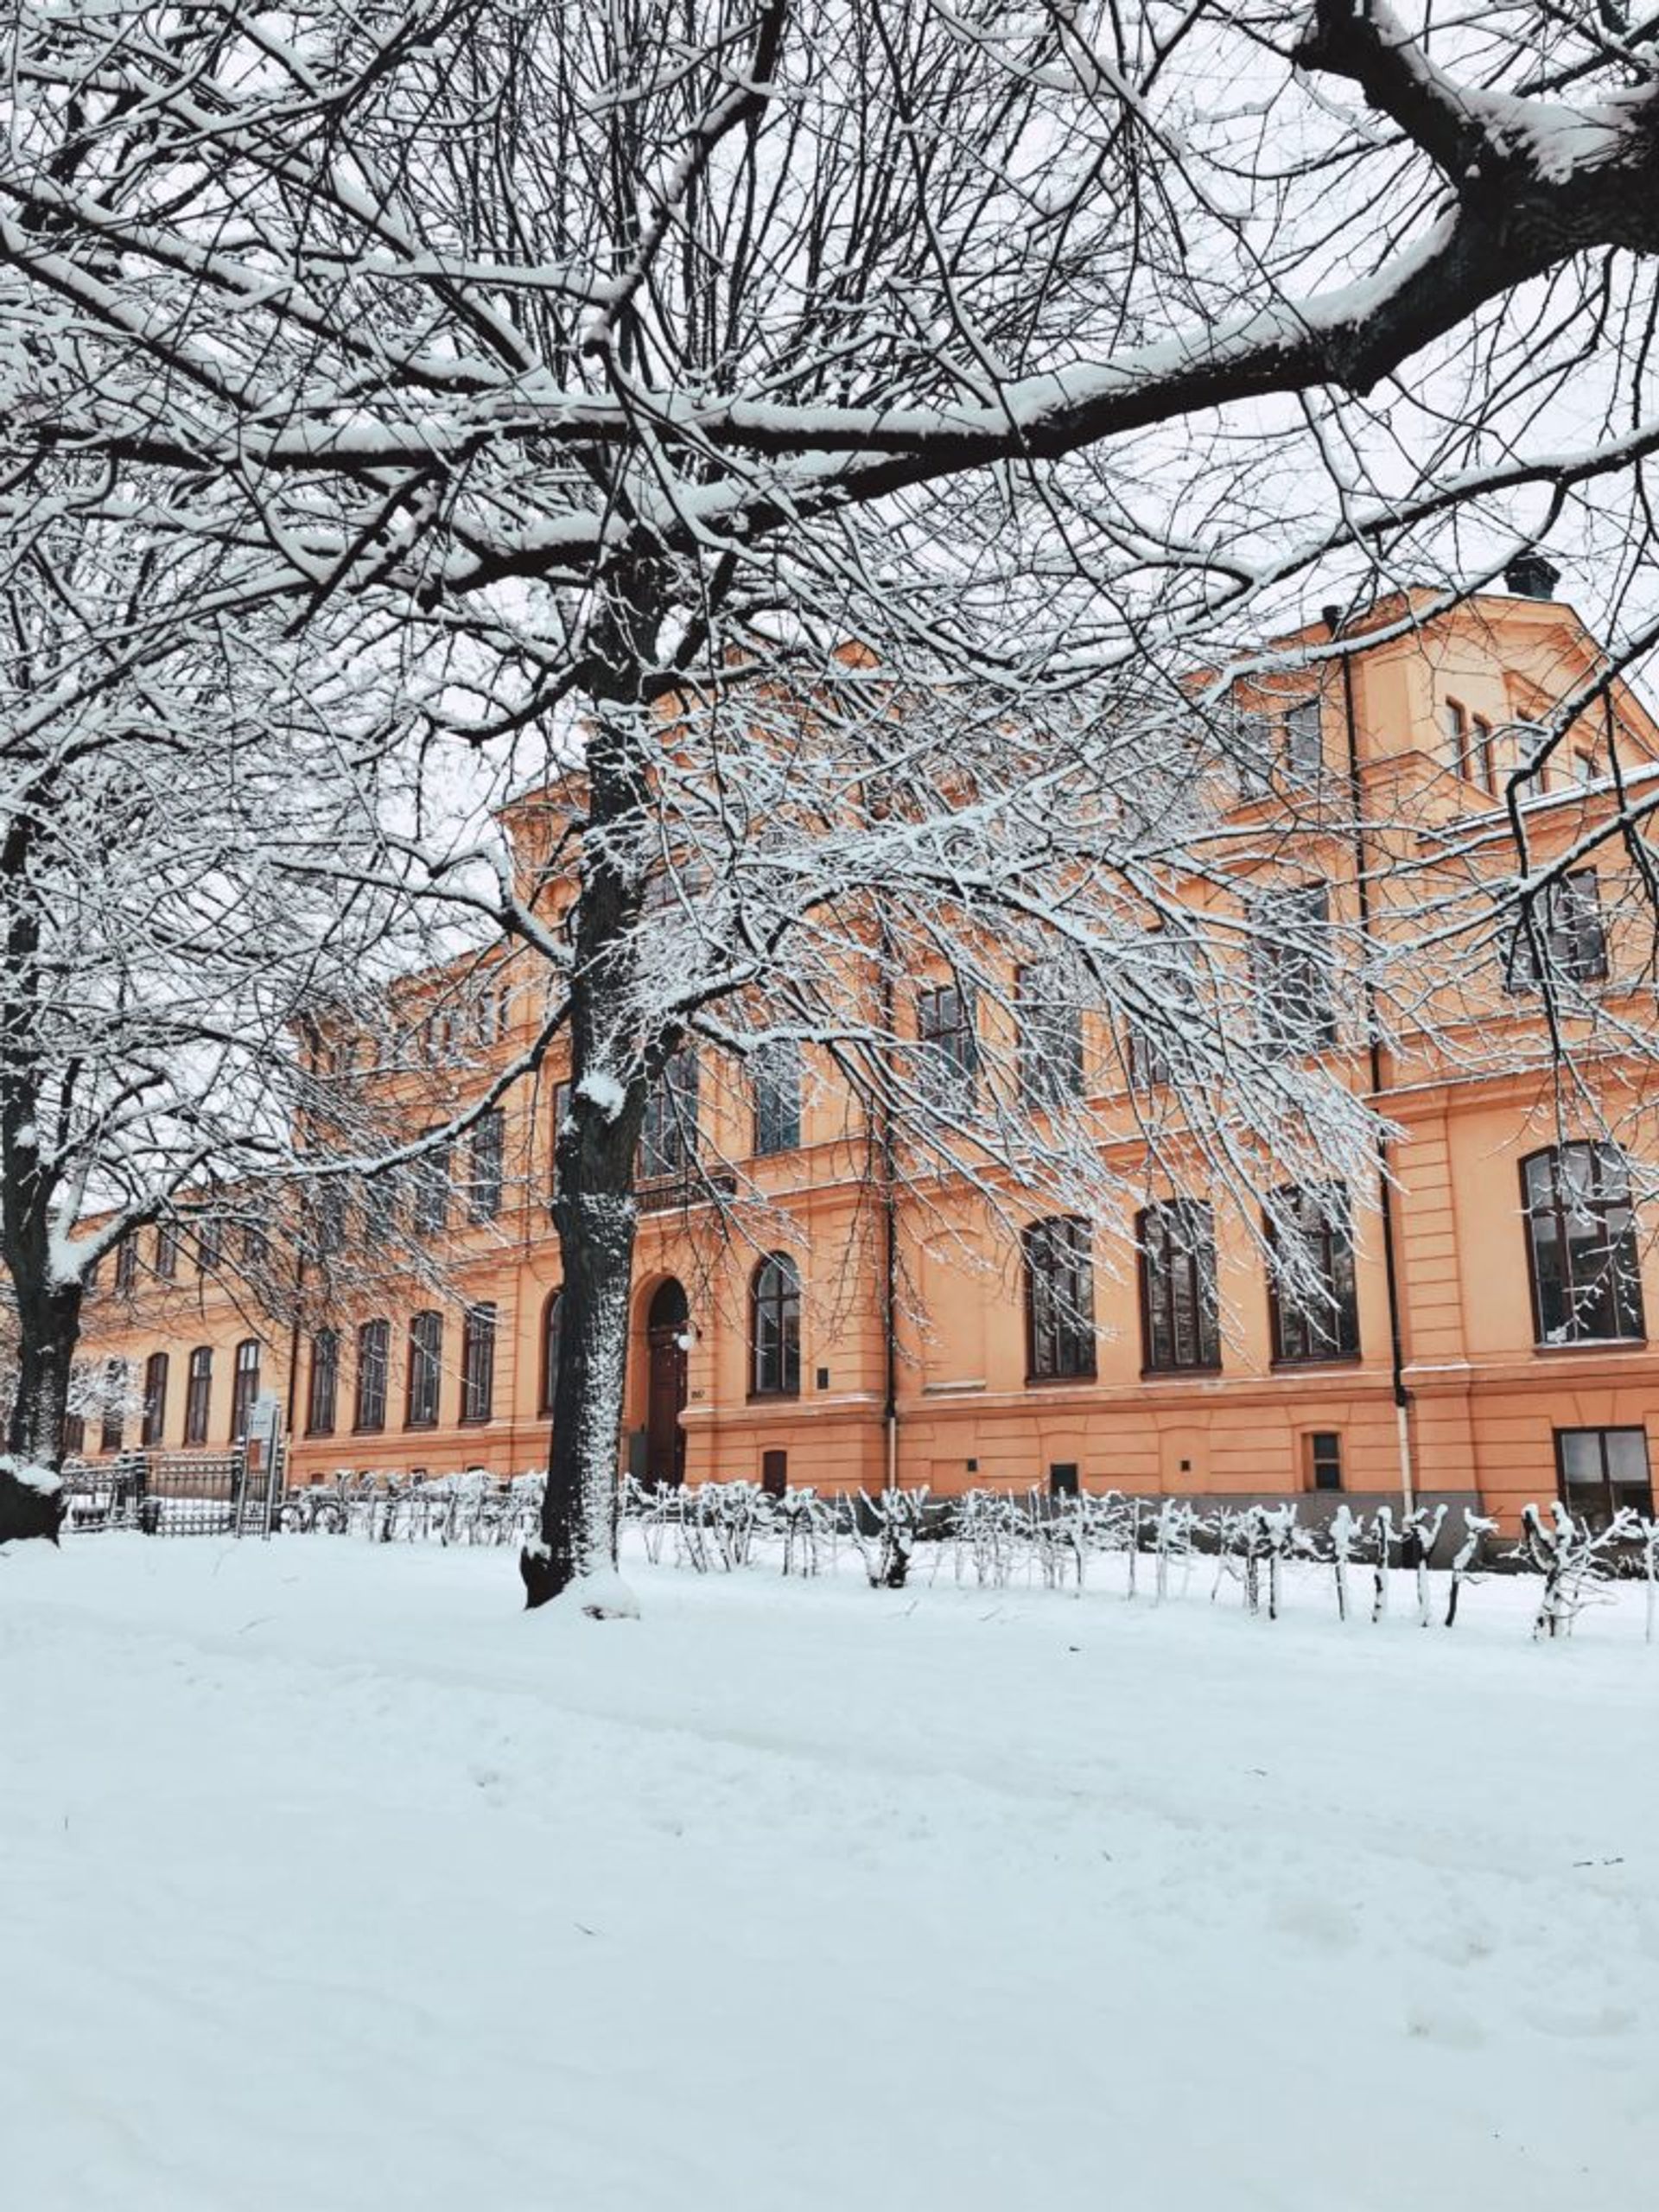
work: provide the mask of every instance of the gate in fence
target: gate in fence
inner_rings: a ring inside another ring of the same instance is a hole
[[[105,1464],[69,1463],[62,1474],[67,1501],[65,1527],[71,1533],[122,1528],[155,1535],[270,1535],[276,1525],[282,1492],[283,1451],[279,1438],[261,1449],[241,1446],[222,1452],[130,1452]]]

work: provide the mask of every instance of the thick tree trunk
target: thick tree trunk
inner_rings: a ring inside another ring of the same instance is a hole
[[[554,1207],[563,1268],[550,1468],[539,1543],[527,1548],[520,1562],[530,1607],[543,1604],[578,1581],[593,1586],[592,1611],[626,1610],[624,1603],[607,1604],[599,1578],[614,1567],[620,1436],[626,1365],[635,1220],[632,1154],[637,1116],[626,1135],[591,1109],[586,1118],[600,1126],[580,1148],[583,1160],[575,1175],[565,1176]]]
[[[18,1284],[14,1272],[19,1338],[17,1387],[7,1427],[5,1459],[0,1460],[0,1541],[41,1537],[56,1541],[66,1506],[62,1492],[50,1484],[60,1468],[71,1369],[79,1338],[80,1286],[56,1289]]]
[[[611,672],[592,684],[595,716],[588,751],[588,811],[584,827],[569,996],[571,1062],[569,1103],[556,1141],[555,1217],[563,1268],[549,1474],[539,1537],[520,1557],[528,1606],[540,1606],[573,1586],[587,1585],[584,1610],[600,1616],[634,1610],[615,1573],[620,1440],[626,1367],[635,1224],[635,1155],[648,1088],[663,1052],[640,996],[637,937],[644,888],[653,733],[624,643],[623,617],[610,617]]]

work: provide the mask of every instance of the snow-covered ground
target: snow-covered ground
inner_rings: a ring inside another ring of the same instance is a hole
[[[300,1538],[261,1544],[95,1537],[0,1555],[0,2150],[6,2203],[46,2212],[875,2212],[1021,2207],[1243,2212],[1632,2212],[1659,2165],[1659,1646],[1644,1646],[1634,1593],[1551,1649],[1528,1642],[1529,1585],[1484,1584],[1451,1635],[1395,1618],[1343,1630],[1307,1588],[1277,1626],[1227,1606],[934,1588],[910,1593],[632,1568],[644,1619],[602,1625],[519,1611],[511,1554]]]

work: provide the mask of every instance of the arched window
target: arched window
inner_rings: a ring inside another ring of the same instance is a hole
[[[389,1322],[382,1317],[364,1322],[358,1330],[356,1380],[353,1419],[354,1431],[374,1433],[385,1428],[386,1417],[390,1354]]]
[[[1221,1364],[1212,1214],[1207,1205],[1184,1199],[1145,1209],[1138,1221],[1143,1331],[1143,1364],[1148,1371],[1212,1370]]]
[[[339,1360],[339,1339],[336,1331],[326,1328],[313,1338],[307,1410],[307,1433],[312,1435],[332,1434],[335,1427]]]
[[[1039,1219],[1029,1225],[1023,1235],[1027,1299],[1028,1378],[1034,1380],[1093,1377],[1096,1372],[1090,1224],[1071,1216]]]
[[[464,1313],[462,1329],[461,1420],[465,1423],[483,1423],[493,1419],[494,1363],[497,1309],[493,1302],[469,1306]]]
[[[114,1357],[106,1362],[100,1438],[102,1450],[106,1452],[120,1452],[124,1447],[124,1405],[127,1385],[127,1364],[124,1359]]]
[[[259,1393],[261,1346],[257,1339],[245,1339],[237,1344],[234,1359],[231,1430],[231,1441],[234,1444],[245,1440],[254,1403]]]
[[[798,1395],[800,1385],[800,1284],[798,1267],[787,1255],[773,1254],[763,1260],[755,1270],[751,1290],[751,1388],[753,1395]]]
[[[189,1356],[183,1440],[187,1446],[201,1446],[207,1442],[212,1381],[213,1353],[210,1346],[199,1346]]]
[[[556,1288],[549,1294],[543,1309],[542,1343],[540,1365],[540,1412],[544,1416],[551,1416],[556,1401],[559,1367],[559,1338],[562,1291]]]
[[[429,1310],[414,1314],[410,1325],[405,1416],[406,1427],[435,1427],[439,1416],[443,1319],[437,1310]]]
[[[163,1442],[169,1356],[164,1351],[158,1351],[149,1356],[145,1367],[140,1441],[142,1448],[148,1449],[158,1446]]]
[[[1268,1276],[1273,1358],[1276,1363],[1357,1357],[1360,1344],[1355,1254],[1346,1186],[1334,1184],[1286,1187],[1274,1194],[1278,1211],[1270,1230],[1275,1255]]]
[[[1523,1206],[1527,1219],[1536,1341],[1541,1344],[1642,1339],[1645,1328],[1636,1231],[1625,1161],[1615,1145],[1576,1141],[1531,1155],[1522,1162]]]

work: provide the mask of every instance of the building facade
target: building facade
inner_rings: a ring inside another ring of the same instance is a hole
[[[1289,1295],[1250,1225],[1148,1156],[1146,1126],[1169,1070],[1136,1063],[1131,1039],[1079,1034],[1064,1080],[1087,1084],[1128,1187],[1146,1157],[1144,1201],[1112,1222],[1040,1216],[1012,1234],[966,1189],[880,1173],[870,1129],[824,1071],[795,1065],[730,1078],[687,1058],[654,1101],[645,1129],[621,1467],[650,1480],[750,1479],[842,1491],[896,1481],[946,1494],[979,1486],[1255,1497],[1309,1492],[1479,1503],[1511,1524],[1522,1503],[1558,1492],[1592,1510],[1650,1502],[1649,1440],[1659,1421],[1659,1361],[1646,1339],[1659,1300],[1643,1030],[1652,1028],[1654,979],[1640,849],[1597,842],[1616,807],[1659,767],[1659,732],[1636,696],[1615,682],[1511,801],[1510,779],[1555,703],[1595,682],[1599,649],[1575,614],[1523,570],[1516,589],[1417,622],[1408,600],[1377,611],[1373,639],[1317,683],[1238,695],[1265,766],[1236,800],[1236,820],[1334,784],[1367,828],[1322,842],[1314,803],[1300,808],[1294,889],[1388,938],[1393,885],[1445,883],[1452,905],[1485,870],[1514,869],[1517,821],[1535,872],[1556,869],[1528,928],[1424,977],[1421,1005],[1368,1036],[1338,1022],[1298,1040],[1375,1103],[1395,1132],[1361,1183],[1307,1194],[1305,1253],[1325,1295]],[[458,1145],[404,1177],[313,1200],[303,1263],[283,1298],[255,1292],[270,1247],[257,1219],[188,1218],[139,1232],[88,1309],[87,1359],[125,1381],[84,1450],[224,1448],[264,1391],[286,1408],[291,1478],[303,1484],[340,1470],[518,1472],[545,1463],[559,1262],[549,1212],[561,1077],[556,1059],[514,1086]],[[434,1126],[527,1046],[537,1023],[537,986],[519,954],[461,988],[445,976],[412,984],[426,1064],[364,1071],[408,1130]],[[920,969],[913,1020],[971,1087],[980,1059],[975,1010]],[[732,1162],[765,1206],[734,1228],[688,1175],[696,1149]],[[407,1240],[442,1257],[427,1274],[391,1257],[393,1211]],[[1538,988],[1541,964],[1573,986],[1565,1016]],[[1289,996],[1318,1000],[1319,978],[1291,973]]]

